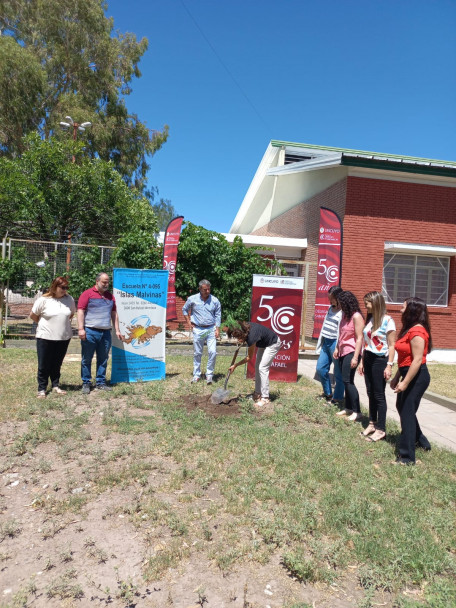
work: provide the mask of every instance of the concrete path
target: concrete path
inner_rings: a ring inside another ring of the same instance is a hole
[[[456,452],[456,412],[443,406],[429,400],[430,399],[422,398],[417,414],[418,419],[423,432],[432,444],[434,442],[451,450]],[[317,360],[316,358],[301,358],[298,364],[298,373],[314,380]],[[385,392],[387,400],[387,417],[396,421],[400,426],[400,422],[396,407],[396,396],[388,385]],[[364,378],[356,374],[355,383],[359,391],[361,404],[364,410],[368,410],[368,400]],[[321,384],[316,380],[316,382],[321,389]]]

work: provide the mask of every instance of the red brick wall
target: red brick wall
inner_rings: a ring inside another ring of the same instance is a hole
[[[303,259],[310,262],[317,263],[318,247],[319,207],[324,206],[336,211],[343,223],[342,288],[352,290],[362,302],[363,295],[370,290],[382,290],[384,242],[391,241],[438,245],[456,246],[456,188],[352,177],[348,177],[284,213],[253,233],[259,235],[308,239],[308,247]],[[455,348],[454,337],[456,333],[456,261],[453,257],[450,264],[449,304],[447,308],[429,307],[434,345],[437,348]],[[316,278],[316,266],[310,266],[306,320],[306,337],[312,334]],[[400,306],[390,305],[388,309],[400,327]]]
[[[306,313],[306,336],[312,336],[316,288],[318,251],[320,210],[321,206],[329,208],[338,214],[342,222],[344,221],[346,192],[346,179],[343,179],[315,196],[301,203],[284,213],[253,233],[264,236],[279,236],[293,238],[307,238],[308,246],[303,260],[315,264],[310,266]]]
[[[384,249],[384,241],[391,241],[438,245],[456,246],[456,188],[352,177],[348,177],[344,230],[342,287],[353,291],[360,300],[366,292],[373,290],[381,291]],[[453,257],[450,264],[449,303],[448,308],[429,307],[434,347],[439,348],[454,348],[456,331],[456,265]],[[387,306],[393,317],[400,328],[400,306]]]
[[[187,328],[184,315],[182,313],[182,308],[186,301],[176,295],[176,308],[177,320],[173,321],[167,321],[167,327],[171,330],[178,330],[179,324],[183,325],[185,332]]]

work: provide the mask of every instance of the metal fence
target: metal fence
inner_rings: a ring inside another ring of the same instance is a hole
[[[79,274],[83,276],[87,268],[91,268],[95,264],[105,265],[109,268],[109,263],[114,247],[43,241],[21,240],[10,238],[4,238],[2,245],[2,259],[7,259],[16,264],[14,278],[1,285],[0,304],[0,327],[5,338],[34,337],[36,326],[29,317],[34,302],[50,284],[55,277],[67,274]],[[70,286],[70,293],[76,300],[79,294],[72,291]],[[75,319],[73,321],[76,330]]]

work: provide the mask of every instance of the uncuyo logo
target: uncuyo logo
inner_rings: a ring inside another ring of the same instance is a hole
[[[293,332],[293,324],[291,321],[290,317],[294,317],[295,313],[292,307],[285,306],[277,309],[273,314],[271,320],[271,326],[273,330],[277,333],[281,335],[285,335],[289,334]]]
[[[165,269],[169,271],[170,274],[174,274],[175,273],[176,263],[175,261],[170,261],[166,260],[165,263]]]

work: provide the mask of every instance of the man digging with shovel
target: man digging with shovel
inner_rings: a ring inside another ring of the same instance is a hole
[[[239,344],[247,343],[248,349],[246,357],[242,360],[231,365],[229,369],[229,373],[233,372],[235,368],[246,363],[251,360],[257,347],[255,370],[255,390],[253,395],[256,407],[263,407],[269,403],[269,370],[274,359],[282,344],[278,336],[275,332],[268,328],[259,324],[251,322],[237,321],[230,318],[225,322],[227,337],[237,339]]]

